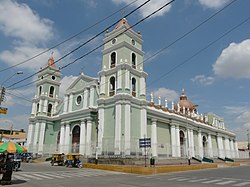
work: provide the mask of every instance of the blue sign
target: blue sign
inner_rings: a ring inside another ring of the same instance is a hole
[[[143,138],[139,139],[139,148],[142,148],[151,147],[151,138]]]

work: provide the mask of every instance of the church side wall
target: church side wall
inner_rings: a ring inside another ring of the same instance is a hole
[[[158,156],[167,156],[171,154],[171,147],[170,132],[170,128],[169,124],[161,122],[157,122],[157,140],[158,144],[157,146]]]

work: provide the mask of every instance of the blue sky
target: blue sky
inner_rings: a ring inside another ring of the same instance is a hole
[[[238,140],[247,140],[246,130],[250,128],[249,82],[250,74],[250,14],[249,10],[250,0],[239,0],[235,1],[215,16],[182,39],[177,40],[227,5],[232,0],[177,0],[160,12],[132,29],[141,32],[144,42],[143,49],[145,54],[144,59],[146,59],[144,69],[148,73],[147,82],[147,94],[154,93],[156,103],[158,96],[169,101],[177,101],[182,89],[185,89],[189,100],[198,105],[198,113],[205,113],[212,112],[224,118],[226,127],[236,133]],[[38,71],[40,67],[44,67],[52,52],[55,60],[59,58],[104,29],[147,0],[138,0],[124,10],[118,13],[69,41],[42,55],[32,60],[5,71],[1,71],[46,50],[104,18],[132,2],[132,0],[39,0],[1,0],[0,7],[0,78],[3,82],[18,71],[23,71],[24,75],[16,75],[4,83],[6,87]],[[9,128],[13,123],[14,129],[27,128],[29,116],[31,112],[31,100],[35,93],[35,85],[20,87],[35,80],[36,76],[7,90],[6,101],[1,104],[9,109],[8,115],[0,115],[1,127]],[[61,96],[69,83],[73,81],[81,72],[93,77],[97,77],[97,72],[101,70],[102,52],[99,48],[98,50],[61,71],[63,75],[62,83]],[[127,18],[131,26],[166,3],[169,0],[153,0]],[[102,43],[104,35],[103,34],[90,43],[61,61],[57,65],[61,67],[94,48]],[[166,49],[159,54],[151,57],[165,46]],[[175,43],[167,48],[171,43]]]

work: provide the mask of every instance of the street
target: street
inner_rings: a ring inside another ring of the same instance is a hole
[[[202,170],[182,172],[153,175],[140,175],[109,171],[84,168],[69,168],[62,166],[52,166],[48,163],[22,163],[21,170],[13,173],[12,178],[12,186],[24,187],[53,187],[73,187],[77,186],[92,187],[96,187],[100,186],[105,187],[111,186],[122,187],[150,187],[154,186],[187,187],[191,186],[194,187],[204,187],[215,186],[250,187],[250,166],[230,167],[223,168]]]

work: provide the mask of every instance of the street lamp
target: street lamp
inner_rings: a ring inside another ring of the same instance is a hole
[[[19,75],[24,73],[22,71],[18,71],[6,79],[1,83],[1,87],[3,87],[3,84],[7,82],[9,80],[16,75]]]
[[[17,72],[10,76],[1,83],[0,92],[0,105],[1,107],[1,102],[4,101],[5,97],[5,89],[4,84],[9,80],[16,75],[19,75],[24,73],[21,71],[17,71]]]

